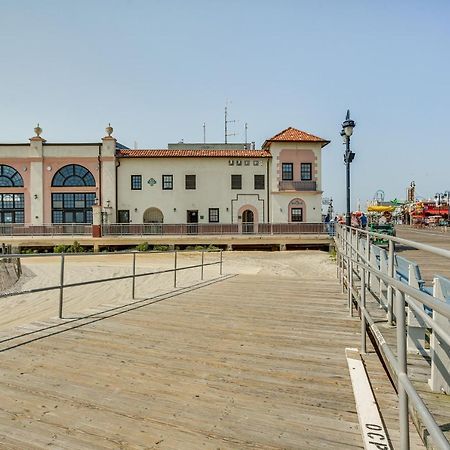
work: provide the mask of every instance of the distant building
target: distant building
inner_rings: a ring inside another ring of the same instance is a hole
[[[250,228],[256,223],[320,222],[322,190],[321,167],[321,150],[329,141],[293,128],[288,128],[265,141],[260,150],[249,144],[169,144],[167,149],[129,149],[116,141],[109,126],[100,143],[48,143],[40,136],[42,129],[35,127],[36,135],[25,144],[0,144],[0,223],[22,223],[36,225],[56,223],[92,223],[92,205],[101,205],[103,223],[238,223]]]

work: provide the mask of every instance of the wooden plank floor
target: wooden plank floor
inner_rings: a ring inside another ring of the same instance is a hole
[[[408,353],[408,374],[414,386],[429,410],[443,431],[448,440],[450,440],[450,428],[449,424],[450,412],[450,396],[432,392],[428,384],[428,380],[431,374],[430,359],[414,353]],[[383,336],[395,355],[397,355],[396,334],[396,328],[388,325],[384,309],[380,308],[378,303],[370,293],[367,297],[367,307],[371,315],[374,319]],[[426,435],[427,433],[423,426],[421,419],[418,416],[416,425],[419,429],[421,434]],[[386,357],[385,361],[392,377],[397,384],[397,377]]]
[[[144,302],[137,307],[59,326],[12,341],[0,341],[0,448],[13,449],[55,448],[64,449],[339,449],[362,448],[354,399],[344,353],[345,347],[359,347],[359,319],[347,317],[346,301],[335,280],[321,280],[318,273],[316,279],[284,279],[253,275],[241,275],[153,303]],[[366,361],[378,400],[386,412],[381,411],[393,443],[399,442],[395,394],[374,354]],[[42,329],[52,323],[41,323],[34,327]],[[419,448],[414,438],[412,448]]]
[[[427,283],[430,286],[434,275],[437,274],[444,276],[450,279],[450,260],[427,252],[399,245],[396,245],[396,251],[400,255],[419,264],[422,276]],[[418,229],[407,226],[396,226],[397,236],[406,239],[444,249],[450,250],[450,230],[446,232],[439,231],[439,228],[429,229]]]

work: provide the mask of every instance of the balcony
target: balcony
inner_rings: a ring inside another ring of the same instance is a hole
[[[279,191],[316,191],[316,181],[280,181],[279,184]]]

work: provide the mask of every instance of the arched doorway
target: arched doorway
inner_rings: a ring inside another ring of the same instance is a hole
[[[242,216],[242,232],[245,233],[253,233],[254,231],[254,214],[252,210],[248,209],[247,209],[243,211]]]
[[[163,223],[164,219],[163,213],[158,208],[152,207],[147,209],[146,209],[143,215],[143,223],[151,223],[155,224],[155,223],[159,224]]]

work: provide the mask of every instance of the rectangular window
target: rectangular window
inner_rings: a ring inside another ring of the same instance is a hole
[[[172,190],[173,188],[173,175],[162,175],[162,189],[165,190]]]
[[[22,209],[24,208],[24,194],[14,194],[14,198],[15,208]]]
[[[75,208],[85,208],[85,195],[83,194],[75,194]]]
[[[75,201],[74,194],[64,194],[63,197],[63,207],[66,209],[74,208],[75,206]],[[73,222],[72,220],[71,222]]]
[[[62,209],[63,207],[63,194],[52,194],[52,206],[53,208]]]
[[[301,163],[301,180],[307,181],[312,180],[312,164],[310,163]]]
[[[88,193],[87,195],[86,193],[86,208],[90,208],[91,207],[95,204],[96,196],[96,195],[92,193]]]
[[[140,175],[131,175],[131,190],[142,190],[142,176]]]
[[[209,222],[212,223],[218,223],[219,221],[219,208],[209,208]]]
[[[255,190],[260,189],[265,189],[265,176],[263,175],[254,175],[254,188]]]
[[[303,208],[292,208],[291,211],[291,222],[302,222],[303,220]]]
[[[196,188],[196,175],[186,175],[185,178],[185,189],[188,190],[195,190]]]
[[[234,189],[242,189],[242,175],[231,175],[231,188]]]
[[[3,209],[14,209],[14,196],[11,194],[3,194]]]
[[[18,223],[24,223],[24,212],[22,211],[16,211],[15,214],[15,222]]]
[[[118,222],[121,223],[129,223],[129,210],[119,210],[118,213]]]
[[[293,180],[293,163],[283,163],[282,166],[282,180],[289,181]]]

